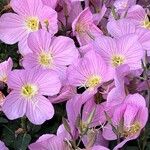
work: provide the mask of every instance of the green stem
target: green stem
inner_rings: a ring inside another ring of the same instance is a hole
[[[21,120],[21,126],[24,131],[27,132],[27,122],[26,117],[22,117]]]

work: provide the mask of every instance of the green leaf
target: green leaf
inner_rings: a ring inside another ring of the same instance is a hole
[[[0,123],[8,123],[8,120],[2,117],[0,117]]]
[[[31,136],[30,135],[25,133],[26,134],[22,134],[18,135],[16,139],[15,138],[14,148],[17,150],[26,150],[31,140]]]

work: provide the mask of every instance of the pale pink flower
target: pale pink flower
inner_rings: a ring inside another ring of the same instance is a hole
[[[142,28],[136,27],[136,26],[133,22],[129,22],[129,20],[127,19],[121,19],[119,20],[115,20],[108,22],[107,27],[108,32],[115,38],[119,38],[124,35],[129,35],[127,34],[133,33],[137,35],[138,36],[138,40],[141,45],[142,45],[143,49],[144,50],[146,51],[147,50],[149,56],[150,54],[150,30],[145,30]]]
[[[76,62],[69,66],[68,71],[68,80],[69,84],[75,86],[84,87],[88,88],[89,91],[96,89],[98,86],[102,85],[102,83],[106,81],[108,76],[106,75],[107,69],[106,65],[104,61],[100,55],[96,52],[94,51],[90,51],[86,53],[83,58],[77,60]]]
[[[148,119],[148,111],[144,97],[143,97],[139,94],[135,94],[131,95],[128,95],[122,104],[117,107],[114,112],[112,119],[112,125],[117,129],[121,129],[116,131],[120,134],[121,138],[123,138],[123,141],[117,145],[114,149],[114,150],[118,150],[120,148],[127,142],[130,140],[136,139],[139,135],[141,131],[144,127],[145,126]],[[106,126],[103,131],[103,135],[105,139],[110,140],[115,140],[117,139],[117,135],[114,133],[111,125],[106,125]]]
[[[89,43],[95,39],[96,38],[102,35],[102,31],[95,25],[93,21],[93,17],[92,13],[91,13],[89,8],[87,7],[88,8],[84,9],[74,21],[72,24],[72,29],[74,34],[77,38],[79,43],[81,44],[79,45],[85,45]]]
[[[138,41],[138,37],[137,36],[132,34],[128,34],[128,35],[123,36],[118,39],[114,39],[110,37],[100,37],[96,39],[97,49],[101,56],[105,61],[107,64],[109,68],[109,71],[112,76],[113,79],[114,75],[114,72],[115,68],[121,65],[126,64],[130,67],[130,70],[135,70],[140,69],[142,68],[141,63],[141,59],[143,59],[144,53],[144,52],[141,45]]]
[[[61,87],[60,81],[57,75],[53,72],[43,71],[37,70],[31,69],[33,70],[15,70],[10,73],[8,79],[8,87],[12,90],[8,96],[6,96],[5,101],[2,107],[3,112],[5,113],[8,118],[12,120],[20,117],[27,116],[27,117],[32,123],[37,124],[42,124],[43,122],[52,118],[54,114],[54,109],[52,105],[48,99],[42,95],[51,96],[55,95],[60,92],[59,91]]]
[[[150,28],[150,22],[148,17],[148,13],[147,15],[146,11],[142,6],[138,5],[133,5],[128,11],[126,17],[128,20],[129,18],[129,21],[134,23],[137,27],[141,27],[147,30],[149,30]]]
[[[69,38],[64,36],[54,37],[52,39],[51,34],[44,30],[39,30],[39,31],[32,33],[29,35],[28,42],[29,48],[31,49],[32,53],[30,53],[24,56],[23,61],[23,66],[27,69],[36,69],[49,70],[53,70],[59,73],[62,72],[61,74],[63,74],[65,71],[68,65],[72,64],[74,60],[76,60],[77,59],[79,54],[77,48],[76,48],[73,40]]]
[[[43,5],[41,0],[11,0],[10,4],[15,13],[7,13],[3,14],[0,18],[0,40],[8,44],[14,44],[18,42],[19,52],[23,55],[27,54],[27,53],[31,52],[27,44],[27,39],[29,34],[38,30],[42,27],[43,28],[46,30],[48,29],[51,34],[55,34],[56,33],[58,29],[57,20],[57,15],[56,11],[51,8],[47,6]]]
[[[67,140],[67,138],[71,138],[68,135],[68,134],[64,128],[63,126],[60,126],[57,131],[57,135],[51,134],[46,134],[41,136],[36,142],[29,145],[29,149],[32,150],[47,150],[45,149],[52,150],[69,150],[69,146],[68,146],[66,142],[65,144],[65,140]]]

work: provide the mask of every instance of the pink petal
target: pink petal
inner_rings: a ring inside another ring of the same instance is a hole
[[[51,43],[51,34],[46,31],[42,29],[36,32],[31,33],[29,36],[27,42],[28,40],[28,45],[31,50],[35,53],[38,53],[42,51],[42,50],[47,51],[49,51]]]
[[[37,83],[39,86],[39,92],[43,95],[52,96],[58,94],[60,90],[61,86],[60,80],[58,76],[55,72],[47,71],[42,71],[42,72],[39,70],[33,70],[31,73],[27,74],[29,72],[31,71],[29,69],[27,73],[26,73],[28,80],[32,82],[30,83]]]
[[[103,129],[103,134],[102,134],[105,139],[108,140],[116,140],[117,138],[117,137],[113,131],[112,132],[112,128],[111,125],[106,125]]]
[[[26,115],[30,121],[34,124],[41,124],[47,120],[51,119],[54,115],[54,109],[52,105],[48,100],[48,99],[43,96],[37,95],[37,96],[33,98],[34,99],[28,101],[27,106]]]
[[[77,48],[76,48],[73,40],[67,37],[61,36],[57,37],[55,37],[52,42],[52,44],[50,48],[50,49],[52,52],[53,56],[55,60],[54,61],[56,62],[54,62],[56,66],[63,66],[63,65],[65,66],[70,65],[73,61],[77,59],[79,55]]]
[[[25,16],[36,16],[38,11],[40,11],[42,7],[42,1],[40,0],[31,0],[33,1],[27,0],[22,0],[24,1],[20,0],[11,0],[10,4],[14,11],[20,15]]]
[[[7,13],[3,14],[0,18],[0,39],[4,42],[8,44],[14,44],[24,38],[28,33],[25,28],[23,20],[23,18],[22,18],[18,15],[14,13]]]
[[[129,19],[130,19],[137,25],[138,25],[142,22],[140,21],[144,21],[146,14],[146,13],[143,7],[139,5],[134,5],[128,10],[126,18]]]
[[[42,0],[44,5],[50,6],[51,8],[55,9],[57,2],[57,0]]]
[[[137,93],[132,95],[131,94],[127,96],[127,97],[125,101],[126,105],[127,104],[135,105],[139,107],[144,107],[142,108],[146,107],[146,103],[144,97],[141,95]]]
[[[16,92],[17,91],[12,91],[5,99],[5,101],[2,107],[2,109],[6,116],[11,120],[19,118],[24,116],[27,108],[27,101],[21,97],[20,93]]]
[[[24,76],[25,70],[14,70],[10,72],[8,78],[8,83],[7,83],[9,88],[11,89],[18,90],[24,83]]]
[[[119,52],[125,56],[125,64],[128,64],[131,70],[133,70],[140,69],[141,67],[141,59],[143,59],[144,52],[142,48],[142,47],[138,41],[137,36],[135,35],[131,35],[133,34],[121,37],[117,42],[118,44],[118,52]]]
[[[57,34],[58,29],[58,26],[57,21],[58,23],[57,16],[57,12],[51,8],[47,6],[43,6],[42,8],[38,13],[39,18],[41,22],[42,27],[46,30],[47,30],[47,27],[49,31],[53,36],[56,32]],[[48,21],[48,28],[45,22],[46,21]]]
[[[134,33],[135,33],[135,25],[128,21],[129,20],[123,19],[119,19],[121,20],[115,20],[108,22],[107,27],[108,32],[114,37],[120,37],[127,34]]]
[[[0,141],[0,150],[8,150],[8,149],[2,141]]]

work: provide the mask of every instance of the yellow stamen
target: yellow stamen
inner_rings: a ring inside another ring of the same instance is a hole
[[[135,122],[132,126],[124,130],[124,136],[126,137],[135,135],[135,134],[141,130],[141,124],[139,122]]]
[[[41,66],[45,68],[50,68],[52,66],[53,60],[52,55],[50,53],[46,52],[41,52],[41,54],[39,56],[38,60]]]
[[[26,98],[31,98],[37,94],[38,90],[37,86],[30,84],[25,84],[27,85],[23,85],[21,89],[21,95]]]
[[[79,23],[77,23],[76,26],[75,30],[77,31],[75,32],[81,33],[85,33],[85,29],[83,24]]]
[[[145,19],[142,23],[142,27],[147,28],[145,29],[150,29],[150,21],[147,19],[149,18]]]
[[[121,65],[122,63],[123,65],[125,60],[124,56],[120,55],[114,55],[111,60],[111,63],[113,67],[117,67]]]
[[[31,17],[27,18],[26,22],[26,26],[29,31],[32,32],[37,31],[39,28],[39,19],[36,17]]]
[[[87,86],[85,87],[93,88],[97,86],[99,83],[100,85],[101,79],[101,77],[97,75],[93,75],[89,77],[85,84]]]

